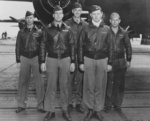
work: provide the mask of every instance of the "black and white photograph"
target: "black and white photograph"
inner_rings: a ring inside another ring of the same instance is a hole
[[[0,0],[0,121],[150,121],[150,0]]]

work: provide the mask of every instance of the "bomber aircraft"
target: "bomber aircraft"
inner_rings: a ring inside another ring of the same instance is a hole
[[[148,0],[0,0],[1,1],[13,1],[32,2],[34,7],[37,18],[39,19],[42,24],[42,25],[46,26],[53,20],[52,15],[53,9],[55,6],[56,5],[60,5],[64,10],[65,17],[63,18],[65,19],[69,18],[71,15],[71,9],[74,2],[78,2],[82,4],[84,12],[89,10],[91,5],[96,4],[101,6],[103,11],[105,14],[105,21],[108,25],[109,23],[109,15],[113,12],[118,12],[121,16],[121,21],[122,19],[121,26],[125,28],[127,27],[131,27],[128,29],[133,33],[137,35],[142,34],[147,37],[149,37],[150,33],[150,13],[149,15],[150,7],[150,1]],[[88,15],[87,14],[83,14],[84,17],[88,17]]]

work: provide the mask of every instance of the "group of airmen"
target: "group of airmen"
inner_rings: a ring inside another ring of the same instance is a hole
[[[101,7],[97,5],[92,5],[89,10],[90,20],[88,23],[81,18],[82,10],[81,3],[75,2],[72,9],[73,16],[69,20],[63,21],[64,14],[63,13],[63,9],[58,5],[56,5],[53,11],[53,17],[54,19],[52,23],[42,29],[38,29],[34,24],[34,14],[28,11],[27,11],[25,16],[26,26],[18,32],[16,43],[16,58],[17,66],[20,70],[18,92],[17,98],[18,106],[16,113],[20,113],[26,109],[26,101],[28,92],[30,76],[32,72],[37,94],[37,110],[42,113],[46,112],[46,116],[44,117],[44,121],[49,121],[55,117],[55,108],[57,93],[57,82],[59,79],[60,98],[59,98],[62,109],[62,117],[68,121],[72,121],[70,113],[74,107],[77,111],[81,113],[87,112],[84,118],[84,121],[89,121],[94,115],[98,120],[103,121],[104,119],[101,112],[104,111],[108,113],[112,108],[119,113],[122,113],[121,106],[123,99],[125,84],[125,75],[127,68],[129,68],[131,64],[132,54],[132,50],[130,40],[128,36],[128,32],[119,25],[121,21],[119,13],[113,12],[110,16],[110,26],[107,26],[104,22],[104,14]],[[44,81],[41,75],[42,72],[46,72],[46,86],[44,86]]]

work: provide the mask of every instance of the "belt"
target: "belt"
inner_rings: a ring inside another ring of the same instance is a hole
[[[99,59],[103,59],[107,57],[107,55],[103,53],[96,54],[86,53],[85,53],[84,57],[85,56],[92,59],[98,60]]]
[[[57,54],[55,53],[48,53],[48,57],[59,59],[62,59],[70,56],[69,55],[68,53]]]
[[[116,54],[118,55],[114,55],[114,58],[118,59],[121,58],[125,58],[124,54]]]

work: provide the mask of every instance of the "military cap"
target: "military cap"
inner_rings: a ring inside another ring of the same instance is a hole
[[[29,11],[27,11],[25,15],[25,17],[33,15],[34,17],[34,13],[33,13]]]
[[[59,5],[56,5],[53,11],[53,12],[63,10]]]
[[[76,2],[73,4],[73,8],[71,9],[80,8],[82,9],[82,5],[80,3]]]
[[[118,13],[114,12],[110,15],[110,19],[111,18],[117,17],[120,18],[120,15]]]
[[[95,12],[93,11],[101,10],[101,7],[97,5],[92,5],[90,9],[90,13]]]

